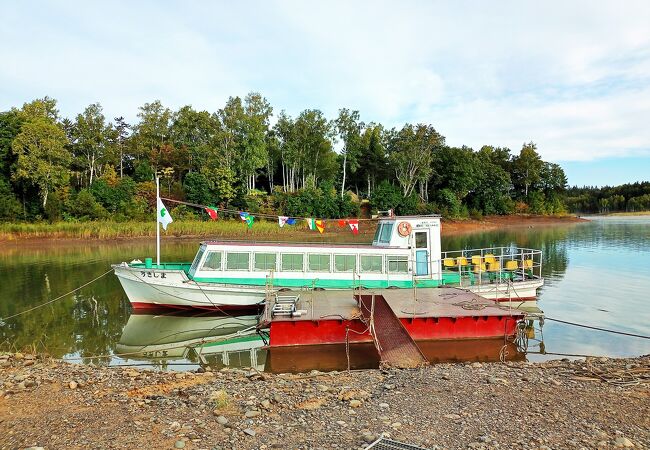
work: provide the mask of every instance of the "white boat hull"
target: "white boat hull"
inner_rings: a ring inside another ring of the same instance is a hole
[[[189,279],[183,270],[147,269],[130,267],[124,263],[112,266],[133,308],[139,310],[146,309],[169,308],[185,309],[192,308],[215,310],[241,310],[258,309],[264,301],[266,293],[265,288],[252,288],[248,286],[202,283],[197,283]]]
[[[544,285],[544,280],[539,278],[528,280],[518,281],[510,283],[488,284],[481,284],[464,287],[472,292],[485,298],[498,301],[504,303],[510,303],[515,307],[535,307],[537,304],[537,290]]]

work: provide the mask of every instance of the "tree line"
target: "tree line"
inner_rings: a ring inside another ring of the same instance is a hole
[[[199,111],[188,105],[173,111],[157,100],[139,107],[136,123],[127,123],[124,117],[106,118],[100,103],[91,104],[73,118],[60,117],[56,100],[46,97],[0,113],[0,221],[116,220],[148,220],[155,202],[154,173],[160,174],[164,196],[201,204],[288,215],[342,217],[358,215],[360,200],[368,199],[373,210],[393,209],[399,214],[436,213],[456,217],[517,213],[556,214],[565,212],[566,175],[559,165],[542,160],[533,141],[525,144],[514,154],[509,148],[486,145],[477,150],[465,146],[455,147],[447,145],[444,137],[430,124],[406,124],[400,128],[388,128],[376,122],[362,122],[359,112],[343,108],[333,120],[317,109],[306,109],[294,117],[281,110],[276,116],[273,107],[260,93],[252,92],[243,98],[231,96],[217,112]],[[177,206],[175,216],[196,217],[199,211]]]
[[[598,213],[650,211],[650,181],[624,184],[619,186],[589,187],[591,186],[577,187],[572,187],[566,191],[566,202],[568,207],[572,212],[581,213]]]

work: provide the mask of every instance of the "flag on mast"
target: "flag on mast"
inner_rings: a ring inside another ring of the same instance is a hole
[[[158,196],[157,203],[157,220],[162,226],[165,231],[168,225],[174,221],[160,198]]]

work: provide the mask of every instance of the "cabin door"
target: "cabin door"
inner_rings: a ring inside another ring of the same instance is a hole
[[[415,270],[416,276],[424,276],[429,275],[429,265],[430,241],[429,230],[418,231],[420,230],[414,232],[415,238]]]

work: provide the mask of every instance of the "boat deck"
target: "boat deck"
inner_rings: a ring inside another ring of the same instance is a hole
[[[411,289],[383,289],[361,290],[361,296],[382,295],[397,317],[401,319],[418,318],[491,316],[522,315],[522,311],[514,308],[515,302],[511,311],[506,303],[499,303],[482,297],[460,288],[446,287],[432,289],[422,289],[415,291]],[[265,315],[268,322],[279,321],[317,321],[329,319],[335,319],[352,320],[360,317],[360,311],[355,297],[359,291],[345,290],[326,290],[322,291],[282,291],[281,296],[300,296],[295,308],[301,315],[292,317],[282,316],[271,317],[270,311],[266,311]]]
[[[362,316],[356,297],[361,296],[365,305],[371,304],[373,295],[382,297],[381,303],[387,304],[412,339],[417,341],[426,340],[501,338],[515,334],[518,321],[525,317],[525,312],[477,295],[459,288],[444,287],[433,289],[383,289],[355,291],[350,290],[310,291],[282,291],[283,296],[300,296],[294,315],[272,315],[272,304],[266,307],[259,327],[270,327],[270,346],[299,346],[303,345],[368,342],[373,340],[366,320],[361,320]]]

